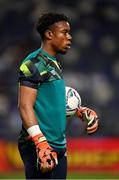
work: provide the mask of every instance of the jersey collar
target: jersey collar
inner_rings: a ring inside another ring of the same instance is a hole
[[[40,49],[42,54],[46,56],[49,60],[56,61],[56,57],[50,55],[45,51],[41,48]]]

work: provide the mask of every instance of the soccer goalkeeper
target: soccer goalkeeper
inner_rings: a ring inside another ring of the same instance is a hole
[[[62,72],[61,67],[56,57],[57,53],[65,54],[70,47],[72,38],[70,34],[70,25],[68,19],[65,15],[61,14],[48,13],[43,15],[40,17],[36,26],[37,30],[41,37],[42,41],[41,48],[40,48],[33,52],[24,59],[20,66],[19,73],[19,110],[22,121],[22,129],[20,133],[18,145],[20,154],[22,159],[24,163],[26,179],[66,179],[67,169],[66,142],[65,132],[66,126],[66,113],[65,90],[65,85]],[[83,120],[88,120],[88,124],[87,131],[90,133],[95,132],[98,126],[98,121],[95,117],[95,114],[91,115],[92,109],[89,114],[89,109],[85,109],[81,109],[77,111],[77,116]]]

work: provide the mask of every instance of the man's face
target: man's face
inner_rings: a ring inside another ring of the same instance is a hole
[[[65,54],[70,47],[71,43],[71,40],[72,38],[70,34],[70,26],[68,22],[64,21],[59,21],[61,22],[58,22],[51,26],[52,35],[51,44],[52,48],[58,53]]]

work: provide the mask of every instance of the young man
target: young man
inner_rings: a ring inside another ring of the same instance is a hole
[[[61,14],[48,13],[41,16],[37,24],[37,30],[41,37],[42,41],[41,48],[35,51],[28,56],[22,63],[20,67],[19,76],[19,108],[21,119],[23,124],[19,139],[19,149],[21,157],[24,163],[26,179],[66,179],[67,169],[66,144],[65,130],[66,128],[66,113],[65,90],[65,85],[60,64],[59,63],[56,58],[57,53],[65,54],[70,47],[72,38],[70,34],[70,27],[68,19],[65,15]],[[84,109],[82,111],[78,111],[77,115],[82,119],[87,119],[92,121],[92,116],[90,120],[90,113],[86,113],[90,110]],[[94,123],[86,129],[90,133],[95,132],[98,126],[98,121],[93,115]]]

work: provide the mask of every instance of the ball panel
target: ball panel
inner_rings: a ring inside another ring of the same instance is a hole
[[[81,98],[79,94],[74,88],[66,86],[66,112],[67,116],[73,116],[75,113],[78,107],[79,109],[81,106]]]

